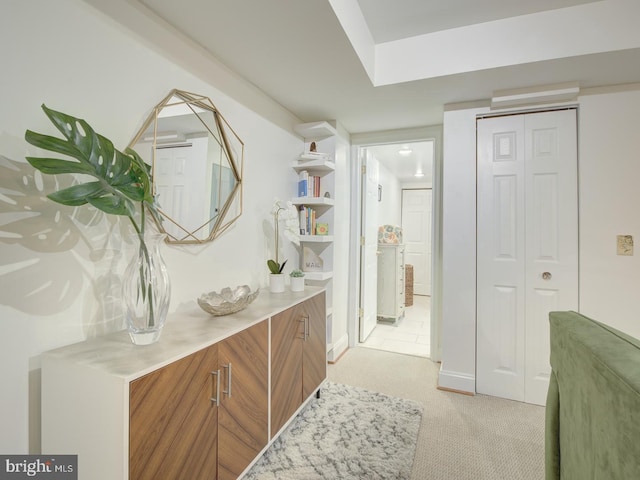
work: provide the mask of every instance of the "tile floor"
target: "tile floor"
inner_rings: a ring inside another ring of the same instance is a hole
[[[387,322],[378,322],[375,328],[366,341],[358,346],[417,356],[430,357],[430,297],[414,295],[413,305],[405,308],[405,315],[394,325]]]

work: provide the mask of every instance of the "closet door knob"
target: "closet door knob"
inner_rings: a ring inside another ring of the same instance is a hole
[[[545,272],[542,274],[542,278],[545,280],[550,280],[552,278],[552,274],[549,272]]]

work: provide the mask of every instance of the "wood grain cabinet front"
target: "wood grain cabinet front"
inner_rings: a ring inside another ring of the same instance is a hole
[[[218,416],[218,480],[235,480],[268,444],[268,322],[264,321],[227,339],[219,344],[218,361],[221,377],[221,398]]]
[[[268,443],[268,322],[263,321],[220,342],[133,381],[130,386],[130,418],[129,463],[131,480],[172,479],[196,480],[207,479],[231,480],[238,477]]]
[[[129,457],[129,476],[130,480],[175,479],[210,479],[216,477],[217,465],[217,436],[218,411],[211,399],[216,382],[211,373],[217,368],[217,344],[207,348],[133,381],[130,386]]]
[[[239,478],[275,439],[277,434],[326,378],[326,318],[324,289],[307,285],[304,292],[264,293],[244,311],[214,320],[198,312],[176,314],[175,322],[168,322],[160,342],[144,347],[132,345],[125,330],[59,348],[42,354],[42,452],[46,454],[77,454],[80,480],[230,480]]]
[[[276,315],[271,320],[271,435],[275,436],[290,419],[306,399],[317,390],[326,377],[326,328],[325,293],[323,292]]]

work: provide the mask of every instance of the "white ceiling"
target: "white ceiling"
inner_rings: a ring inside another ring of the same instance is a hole
[[[640,17],[640,3],[636,0],[610,0],[590,1],[566,0],[202,0],[85,0],[144,37],[146,31],[132,23],[130,12],[132,6],[160,27],[193,43],[206,55],[211,55],[297,116],[302,121],[337,120],[351,133],[399,129],[442,124],[443,105],[490,98],[495,90],[521,88],[567,82],[579,82],[580,88],[640,82],[640,35],[636,20]],[[490,36],[495,47],[480,53],[473,49]],[[411,61],[395,53],[394,47],[413,52]],[[558,50],[558,58],[550,55],[548,48]],[[425,68],[432,68],[433,74],[425,74]]]
[[[594,2],[599,0],[446,0],[442,1],[408,0],[397,1],[381,0],[357,0],[375,42],[380,43],[428,33],[529,14]]]
[[[407,142],[395,144],[385,144],[369,146],[367,148],[378,161],[394,176],[398,179],[403,186],[411,186],[411,184],[417,184],[431,186],[432,180],[434,148],[433,141],[419,141],[417,142]],[[422,172],[424,176],[420,177],[414,176],[418,172]],[[403,149],[403,154],[399,153]]]

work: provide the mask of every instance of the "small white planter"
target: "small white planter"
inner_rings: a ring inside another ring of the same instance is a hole
[[[271,293],[281,293],[285,291],[285,274],[269,274],[269,288]]]
[[[291,277],[290,280],[291,280],[290,287],[292,292],[299,292],[304,291],[305,284],[304,281],[304,277]]]

